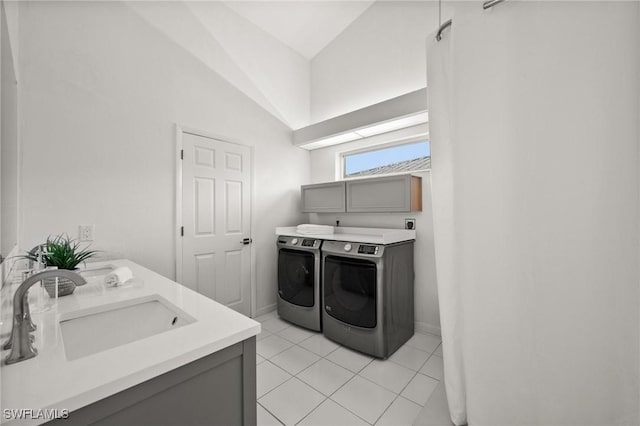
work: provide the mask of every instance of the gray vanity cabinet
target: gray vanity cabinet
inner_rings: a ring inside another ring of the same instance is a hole
[[[377,178],[361,179],[346,181],[346,198],[347,202],[346,211],[359,213],[376,212],[409,212],[422,210],[422,181],[420,177],[409,175],[396,175]]]
[[[308,185],[303,185],[301,188],[302,212],[307,213],[338,213],[345,212],[345,181],[334,182]]]
[[[50,421],[47,425],[92,425],[111,426],[134,425],[138,426],[149,425],[157,426],[166,425],[221,425],[256,426],[256,338],[252,337],[246,340],[156,377],[70,413],[69,418]]]

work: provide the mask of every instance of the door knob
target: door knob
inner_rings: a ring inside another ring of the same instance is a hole
[[[252,243],[252,239],[250,238],[244,238],[241,242],[241,244],[246,245],[248,245]]]

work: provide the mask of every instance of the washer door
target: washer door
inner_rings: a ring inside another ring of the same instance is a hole
[[[325,312],[333,317],[345,323],[366,328],[373,328],[377,325],[376,304],[376,264],[371,261],[337,256],[327,255],[324,261],[323,280]]]
[[[314,306],[314,286],[315,268],[314,264],[315,256],[313,253],[283,248],[279,250],[278,263],[278,292],[280,297],[284,300],[288,302],[299,306],[310,307]]]

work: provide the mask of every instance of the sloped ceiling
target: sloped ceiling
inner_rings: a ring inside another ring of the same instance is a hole
[[[300,1],[225,1],[208,1],[130,2],[126,3],[132,10],[203,63],[292,129],[297,129],[310,124],[310,73],[311,59],[336,37],[371,5],[374,1]]]
[[[360,1],[225,1],[226,5],[306,58],[310,60],[334,39],[369,7],[373,4],[372,0]]]

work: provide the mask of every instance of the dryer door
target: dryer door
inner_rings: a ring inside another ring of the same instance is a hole
[[[283,248],[279,250],[278,263],[278,292],[280,297],[284,300],[288,302],[299,306],[310,307],[314,306],[314,287],[315,267],[314,263],[315,257],[313,253],[302,251]]]
[[[377,325],[376,308],[376,263],[366,260],[327,255],[324,262],[323,279],[325,312],[333,317],[345,323],[356,326],[368,328],[373,328]]]

